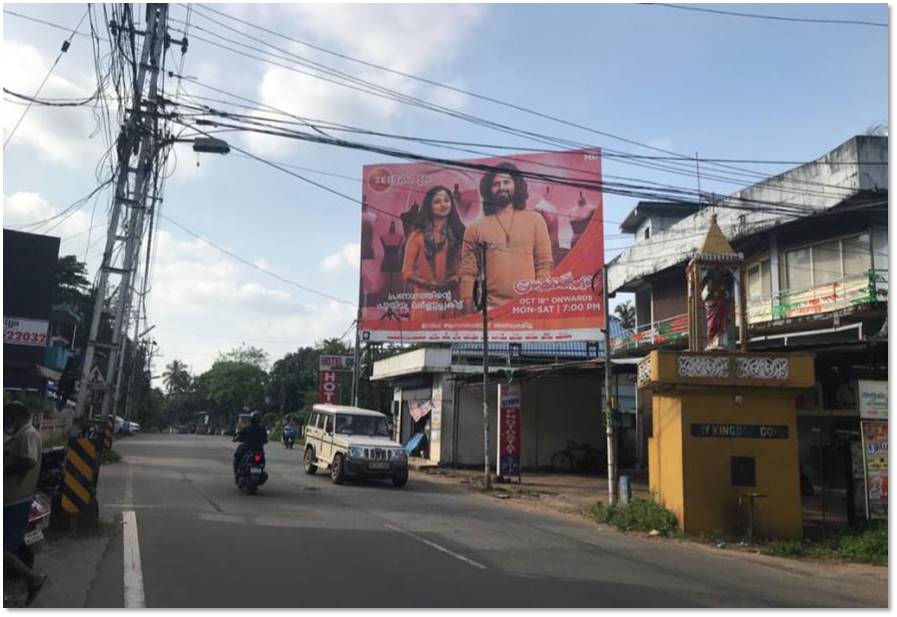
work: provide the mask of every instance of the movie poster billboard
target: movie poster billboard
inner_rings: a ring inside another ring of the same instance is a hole
[[[491,342],[597,340],[604,325],[600,288],[604,251],[600,153],[596,149],[530,154],[447,163],[393,163],[364,166],[360,283],[361,327],[364,340],[378,342],[474,342],[482,340],[482,283],[485,251],[485,282]]]

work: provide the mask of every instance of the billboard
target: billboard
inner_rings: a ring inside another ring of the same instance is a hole
[[[3,361],[4,367],[3,388],[38,388],[42,380],[35,366],[44,363],[56,280],[56,272],[60,240],[56,237],[33,234],[3,229],[3,286],[4,346]]]
[[[593,290],[592,279],[603,266],[603,212],[600,152],[593,149],[461,161],[451,164],[421,163],[369,165],[363,171],[360,302],[363,339],[376,342],[459,342],[482,341],[481,284],[484,269],[491,341],[561,341],[598,339],[604,324],[599,283]]]

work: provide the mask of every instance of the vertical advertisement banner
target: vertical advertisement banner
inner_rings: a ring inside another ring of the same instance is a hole
[[[452,162],[369,165],[363,169],[361,252],[361,326],[367,340],[405,342],[456,342],[481,340],[481,277],[485,279],[491,341],[522,341],[598,340],[603,323],[600,288],[591,283],[604,264],[601,158],[599,150],[577,150]]]
[[[339,403],[337,373],[352,372],[354,365],[354,356],[328,355],[321,355],[319,358],[319,403],[334,404]]]
[[[499,384],[498,391],[499,402],[498,425],[498,451],[497,456],[499,477],[508,478],[516,476],[519,480],[521,473],[521,390],[519,384]]]
[[[336,404],[338,401],[338,395],[337,372],[328,370],[320,370],[319,402],[327,404]]]
[[[866,489],[867,519],[887,519],[888,505],[888,425],[886,421],[862,421],[861,425],[866,477]]]

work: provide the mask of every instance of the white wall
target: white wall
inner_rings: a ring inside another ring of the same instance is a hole
[[[528,381],[522,383],[522,406],[521,431],[522,465],[529,468],[549,465],[552,454],[565,447],[570,440],[588,444],[603,450],[605,446],[601,392],[602,384],[594,377],[555,377]],[[442,464],[452,464],[454,429],[457,428],[457,464],[464,466],[483,465],[483,437],[482,386],[478,384],[467,384],[459,387],[457,423],[453,422],[453,406],[443,405]],[[497,391],[494,384],[490,384],[488,390],[488,410],[490,437],[489,451],[491,463],[494,469],[496,452],[496,405]]]

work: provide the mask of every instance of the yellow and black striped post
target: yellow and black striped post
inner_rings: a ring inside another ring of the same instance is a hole
[[[104,435],[103,442],[103,450],[107,450],[111,448],[114,429],[115,417],[111,413],[106,419]]]
[[[95,444],[87,438],[74,438],[69,440],[69,445],[65,460],[63,482],[61,489],[60,504],[65,512],[71,515],[77,516],[91,508],[95,497],[95,486],[98,469],[98,453]]]

